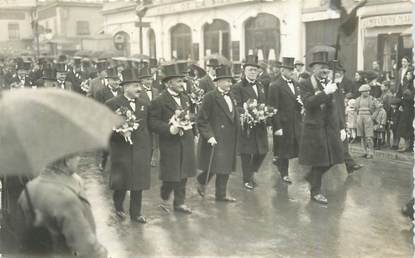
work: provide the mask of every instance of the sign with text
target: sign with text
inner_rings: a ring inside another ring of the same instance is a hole
[[[388,26],[398,26],[403,25],[412,24],[412,16],[411,12],[406,14],[388,15],[380,16],[376,16],[362,19],[362,27],[365,28],[381,27]]]
[[[0,8],[7,8],[24,7],[35,7],[36,5],[36,0],[0,0]]]

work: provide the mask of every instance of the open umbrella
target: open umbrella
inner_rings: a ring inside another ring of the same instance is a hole
[[[205,57],[204,60],[206,61],[212,59],[217,59],[220,65],[226,65],[230,66],[232,64],[227,58],[222,55],[215,53],[216,54],[211,54]]]
[[[0,175],[36,175],[49,163],[66,155],[95,149],[106,148],[113,127],[120,124],[121,119],[105,106],[78,94],[56,89],[23,89],[16,91],[4,92],[0,98],[0,145]]]

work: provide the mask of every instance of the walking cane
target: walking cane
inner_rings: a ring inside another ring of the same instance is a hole
[[[211,151],[208,167],[207,174],[205,182],[205,186],[207,186],[209,178],[209,175],[211,171],[211,167],[213,160],[214,153],[215,149],[215,145],[213,145],[211,149]]]

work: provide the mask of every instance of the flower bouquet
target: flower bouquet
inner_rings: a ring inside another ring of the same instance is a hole
[[[197,86],[198,85],[194,85],[192,92],[189,95],[191,102],[196,105],[200,105],[202,102],[203,98],[205,94],[205,91]]]
[[[123,117],[124,119],[124,123],[119,127],[113,130],[118,133],[119,133],[124,136],[125,141],[131,144],[133,144],[131,136],[131,133],[139,128],[139,120],[136,119],[136,117],[132,111],[126,107],[120,107],[114,112],[117,114]]]
[[[184,131],[191,130],[193,127],[194,122],[195,124],[195,119],[193,115],[191,114],[189,110],[179,109],[175,111],[174,115],[170,118],[169,125],[173,125],[179,129],[179,134],[181,137],[184,133]]]
[[[90,86],[90,79],[89,79],[82,81],[80,86],[82,91],[84,92],[88,92],[90,87],[89,84]]]
[[[251,129],[261,124],[266,125],[268,119],[272,117],[277,113],[277,109],[267,106],[263,103],[259,104],[256,99],[249,99],[243,104],[244,112],[240,116],[241,123],[242,127],[247,133],[249,135]]]

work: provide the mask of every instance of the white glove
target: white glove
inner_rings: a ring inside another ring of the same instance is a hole
[[[327,85],[324,89],[325,94],[330,95],[328,94],[333,94],[337,89],[337,85],[335,83],[331,83]]]
[[[283,134],[283,129],[280,129],[274,132],[275,137],[276,136],[282,136]]]
[[[214,137],[210,137],[208,140],[208,143],[212,146],[216,145],[217,143],[216,139]]]
[[[170,128],[170,133],[173,135],[175,135],[179,133],[179,128],[177,126],[171,125]]]
[[[342,129],[340,132],[340,137],[342,142],[344,142],[346,139],[347,135],[345,129]]]

